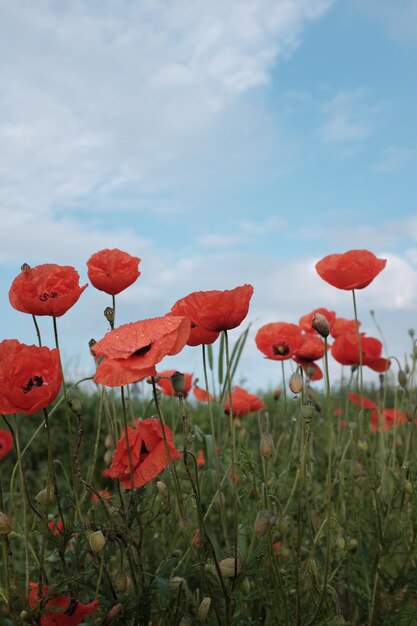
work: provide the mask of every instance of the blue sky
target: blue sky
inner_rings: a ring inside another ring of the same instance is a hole
[[[92,253],[105,247],[118,247],[141,257],[142,275],[134,287],[120,297],[120,323],[165,313],[178,298],[198,289],[224,289],[251,281],[255,288],[250,314],[254,330],[268,321],[294,321],[317,306],[332,308],[342,316],[351,317],[350,295],[334,290],[315,275],[314,263],[326,254],[364,247],[389,260],[386,269],[360,297],[360,317],[368,334],[376,334],[368,309],[375,309],[391,351],[402,358],[408,347],[407,329],[415,325],[417,294],[417,215],[416,206],[417,84],[414,76],[417,41],[417,3],[413,0],[212,0],[71,2],[0,0],[0,216],[1,305],[4,336],[34,342],[30,319],[8,307],[8,287],[24,261],[34,264],[49,262],[74,265],[86,281],[86,261]],[[108,303],[105,296],[89,287],[76,307],[62,319],[64,361],[88,373],[87,340],[101,337],[107,328],[101,312]],[[277,368],[257,354],[252,337],[240,373],[252,388],[272,386],[278,378]],[[176,359],[167,359],[163,366],[193,370],[201,376],[198,354],[190,349]],[[41,320],[47,339],[50,332],[49,320]]]

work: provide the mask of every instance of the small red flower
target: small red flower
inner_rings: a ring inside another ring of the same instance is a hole
[[[166,468],[170,460],[182,458],[175,446],[172,431],[165,425],[165,432],[168,445],[169,457],[168,459],[161,425],[157,419],[150,418],[143,420],[136,420],[135,427],[128,427],[128,437],[133,473],[133,487],[136,489],[144,485],[157,476]],[[114,479],[118,479],[126,489],[131,489],[131,482],[129,456],[126,445],[125,431],[123,431],[117,445],[109,471],[109,476]]]
[[[223,330],[229,330],[239,326],[246,316],[248,312],[250,300],[253,294],[254,289],[252,285],[246,284],[231,290],[219,291],[218,290],[194,292],[177,302],[175,306],[181,306],[183,312],[182,314],[187,316],[193,324],[213,332],[219,332]]]
[[[346,334],[338,337],[332,345],[331,350],[333,358],[343,365],[360,365],[360,359],[358,343],[356,334]],[[391,361],[382,357],[381,358],[382,344],[378,339],[361,335],[360,337],[362,352],[362,363],[377,372],[384,372],[390,367]]]
[[[198,452],[197,459],[196,457],[196,462],[198,466],[204,466],[206,463],[204,455],[203,450],[200,449]]]
[[[165,370],[157,373],[157,376],[160,378],[157,383],[163,394],[171,396],[177,396],[181,395],[174,391],[171,380],[171,376],[178,370]],[[183,373],[184,377],[184,385],[183,396],[187,396],[191,388],[192,384],[193,374],[187,373]]]
[[[277,322],[275,323],[269,323],[260,328],[257,333],[255,339],[256,344],[259,350],[265,354],[268,359],[277,360],[285,360],[291,358],[298,350],[302,342],[301,328],[294,324],[283,322]]]
[[[322,315],[326,318],[329,325],[330,331],[334,321],[336,317],[336,313],[333,311],[329,311],[324,308],[317,308],[311,312],[301,317],[299,321],[299,326],[304,332],[309,333],[316,334],[317,332],[312,326],[314,314],[318,313]]]
[[[311,381],[317,381],[323,379],[323,373],[320,367],[313,361],[301,360],[297,360],[297,362],[303,369],[303,370]]]
[[[9,453],[13,446],[13,438],[11,434],[8,430],[4,429],[0,429],[0,460],[6,456]]]
[[[268,408],[267,406],[257,395],[249,393],[241,387],[235,386],[232,395],[232,406],[233,416],[237,417],[241,417],[253,412]],[[227,398],[225,404],[224,410],[226,414],[230,414],[230,407],[229,398]]]
[[[356,324],[355,320],[350,320],[343,318],[336,318],[333,323],[330,330],[331,335],[335,338],[339,337],[340,335],[347,334],[351,334],[356,333]],[[358,321],[358,328],[362,324]]]
[[[110,499],[112,497],[110,492],[107,490],[99,489],[98,492],[99,495],[106,499]],[[97,502],[99,500],[99,496],[95,493],[92,493],[91,498],[93,502]],[[108,471],[107,469],[107,474],[105,475],[108,475]],[[104,471],[103,474],[104,476]]]
[[[364,288],[370,284],[374,279],[386,266],[386,260],[377,258],[373,253],[367,250],[352,250],[341,254],[332,254],[325,257],[316,264],[316,270],[322,279],[337,288],[345,290],[360,289]]]
[[[43,606],[42,613],[40,620],[40,626],[79,626],[82,621],[97,610],[99,601],[95,600],[86,605],[69,596],[62,595],[46,601],[45,605]],[[29,607],[33,609],[38,605],[38,583],[31,582],[29,586],[30,590],[28,600]],[[42,589],[42,598],[46,598],[48,594],[48,587],[44,586]]]
[[[381,430],[384,432],[393,428],[397,424],[403,424],[408,422],[408,418],[405,413],[396,409],[383,409],[370,399],[352,393],[348,395],[349,400],[355,405],[359,407],[371,410],[371,422],[374,432]]]
[[[48,406],[57,396],[61,388],[62,378],[59,351],[45,347],[30,346],[20,343],[16,340],[5,340],[0,343],[0,412],[6,414],[19,413],[32,414]]]
[[[211,344],[215,342],[219,336],[219,332],[208,330],[194,323],[188,316],[186,302],[187,298],[184,298],[176,302],[171,309],[169,314],[177,316],[184,316],[190,319],[191,328],[189,337],[187,341],[187,345],[193,347],[204,344],[205,345]]]
[[[193,391],[194,395],[197,400],[201,402],[208,402],[208,400],[212,401],[214,400],[214,396],[213,395],[208,393],[206,389],[200,388],[199,386],[195,385],[194,384]]]
[[[51,519],[48,523],[48,527],[52,533],[56,536],[57,536],[63,532],[63,524],[61,520],[57,521],[55,519]]]
[[[308,333],[303,335],[301,342],[294,355],[294,360],[298,363],[302,361],[314,361],[320,359],[324,356],[325,348],[324,343],[322,339],[319,335],[315,334]]]
[[[148,376],[156,376],[155,365],[161,361],[166,355],[175,355],[183,348],[188,338],[190,330],[190,324],[188,318],[173,316],[159,317],[127,324],[107,333],[104,338],[96,343],[93,347],[93,351],[96,357],[105,357],[99,362],[94,378],[95,382],[109,386],[119,386],[139,381]]]
[[[82,292],[87,288],[87,283],[83,287],[79,287],[79,274],[72,266],[61,266],[54,264],[45,264],[24,270],[16,277],[11,286],[9,293],[10,304],[18,311],[34,315],[59,317],[66,313],[78,300]]]
[[[89,279],[95,288],[104,292],[110,295],[114,295],[118,294],[134,283],[140,275],[138,268],[141,259],[118,249],[104,249],[92,255],[87,263]]]

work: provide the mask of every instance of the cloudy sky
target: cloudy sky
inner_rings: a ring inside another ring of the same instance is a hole
[[[417,283],[417,147],[415,59],[417,50],[417,0],[82,0],[0,0],[0,301],[4,338],[16,337],[30,343],[35,341],[31,319],[9,308],[8,289],[23,262],[35,265],[48,262],[75,265],[85,283],[87,258],[98,249],[118,247],[140,257],[142,275],[134,286],[119,297],[119,323],[165,314],[175,300],[197,289],[226,289],[251,281],[255,288],[249,318],[255,330],[268,321],[294,321],[317,306],[325,306],[348,318],[352,316],[350,294],[333,289],[317,277],[313,264],[324,255],[363,247],[388,260],[387,268],[359,297],[359,314],[366,332],[378,336],[369,309],[374,309],[390,351],[402,359],[409,342],[408,329],[416,325]],[[60,320],[66,367],[91,372],[86,345],[91,336],[99,339],[108,328],[101,313],[109,299],[89,286],[76,307]],[[270,387],[280,378],[277,364],[265,361],[254,346],[252,337],[239,373],[251,388]],[[201,377],[199,350],[188,349],[178,358],[167,359],[162,366],[191,370]],[[40,321],[45,338],[51,342],[49,318]]]

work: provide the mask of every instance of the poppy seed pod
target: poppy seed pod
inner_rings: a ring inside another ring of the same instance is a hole
[[[113,449],[115,444],[113,436],[110,434],[108,434],[105,439],[104,444],[107,449]]]
[[[47,502],[51,502],[53,500],[54,496],[55,495],[53,486],[51,485],[48,491],[46,488],[42,490],[36,495],[35,499],[39,504],[46,505]]]
[[[171,591],[177,591],[181,588],[182,588],[186,589],[187,585],[185,579],[181,577],[177,576],[170,578],[169,585],[169,587]]]
[[[303,379],[301,375],[298,371],[295,371],[291,376],[289,380],[289,386],[291,391],[295,394],[297,394],[301,392],[303,388]]]
[[[104,313],[103,311],[104,316],[111,326],[114,322],[115,317],[114,313],[114,309],[111,307],[109,306],[105,308]]]
[[[254,524],[253,529],[255,535],[259,538],[263,537],[268,531],[271,526],[272,517],[269,511],[264,508],[257,513]]]
[[[77,416],[81,416],[82,414],[82,409],[80,399],[76,396],[70,396],[68,399],[68,405],[71,411]]]
[[[203,623],[204,623],[207,617],[210,608],[211,602],[211,598],[207,596],[204,596],[199,606],[197,613],[197,618],[198,622]]]
[[[21,267],[21,271],[24,272],[30,269],[30,265],[27,263],[23,263]]]
[[[275,401],[278,401],[280,398],[282,394],[282,388],[280,387],[276,387],[273,392],[273,396]]]
[[[314,313],[313,318],[311,325],[323,338],[327,338],[330,334],[330,330],[329,323],[326,317],[320,313]]]
[[[101,530],[97,530],[97,531],[92,532],[89,537],[89,543],[91,548],[93,552],[97,553],[101,551],[104,547],[106,542],[105,536]]]
[[[260,449],[261,455],[265,460],[269,460],[272,458],[274,451],[274,442],[271,433],[262,433],[260,440]]]
[[[172,386],[175,392],[178,393],[182,394],[184,392],[185,384],[185,378],[184,374],[178,371],[177,371],[172,374],[170,378]]]
[[[406,372],[402,370],[400,370],[397,377],[399,385],[405,387],[407,386],[408,378]]]
[[[110,465],[112,461],[113,457],[113,452],[111,449],[107,449],[103,457],[104,462],[106,465]]]
[[[230,557],[221,560],[219,564],[221,574],[226,578],[234,578],[236,573],[237,576],[240,572],[241,566],[241,562],[237,559]]]
[[[301,410],[303,418],[307,420],[311,419],[314,416],[315,412],[315,407],[313,403],[311,402],[307,402],[302,405]]]
[[[0,512],[0,535],[8,535],[12,530],[10,518],[4,512]]]
[[[161,497],[163,501],[166,506],[169,506],[170,502],[170,493],[168,488],[166,484],[162,481],[157,481],[156,486]]]

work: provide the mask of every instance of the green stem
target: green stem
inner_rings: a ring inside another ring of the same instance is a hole
[[[228,388],[229,410],[229,420],[231,443],[231,452],[232,456],[231,460],[233,497],[233,511],[234,515],[233,538],[233,547],[235,562],[234,582],[237,577],[237,556],[238,534],[238,510],[237,495],[236,472],[236,452],[235,429],[232,402],[232,391],[229,352],[229,343],[227,330],[224,330],[225,343],[226,371]]]

